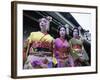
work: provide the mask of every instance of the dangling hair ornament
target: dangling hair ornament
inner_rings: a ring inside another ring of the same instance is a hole
[[[51,22],[52,21],[52,17],[51,16],[47,16],[46,19]]]

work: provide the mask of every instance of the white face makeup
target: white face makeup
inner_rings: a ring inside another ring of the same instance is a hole
[[[73,31],[73,37],[78,37],[79,36],[78,31],[79,30],[75,29]]]
[[[61,37],[65,37],[66,31],[64,27],[61,27],[59,32],[60,36]]]
[[[42,31],[48,31],[50,22],[45,18],[44,18],[40,19],[40,20],[39,24]]]

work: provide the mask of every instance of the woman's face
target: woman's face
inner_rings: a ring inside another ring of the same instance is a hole
[[[78,36],[78,31],[79,30],[75,29],[73,31],[73,37],[78,37],[79,35]]]
[[[46,18],[42,18],[39,23],[40,27],[43,31],[47,31],[49,28],[49,23],[50,23]]]
[[[65,37],[66,31],[64,27],[61,27],[59,32],[60,36],[61,37]]]

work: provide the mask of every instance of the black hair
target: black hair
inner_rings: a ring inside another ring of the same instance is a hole
[[[50,16],[45,16],[41,18],[39,18],[38,22],[40,22],[42,18],[44,18],[50,22],[52,21],[52,17]]]
[[[64,28],[65,30],[65,40],[67,38],[66,29],[67,28],[63,25],[59,25],[57,32],[58,33],[58,37],[60,37],[59,32],[61,28]]]
[[[58,33],[62,27],[66,30],[66,27],[64,25],[60,25],[58,28]]]

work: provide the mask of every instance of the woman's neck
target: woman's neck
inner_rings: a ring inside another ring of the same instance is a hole
[[[47,31],[42,30],[40,31],[44,34],[47,34]]]
[[[81,37],[77,36],[74,36],[75,39],[79,39]]]
[[[64,36],[60,36],[60,38],[63,42],[65,39],[65,37]]]

